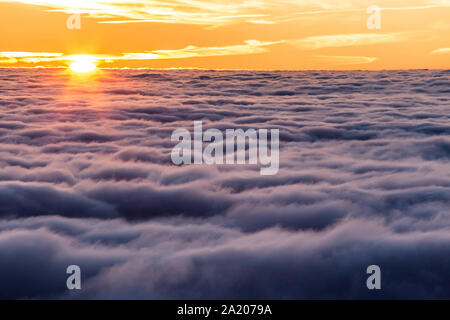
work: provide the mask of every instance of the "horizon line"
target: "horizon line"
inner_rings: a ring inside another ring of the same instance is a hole
[[[446,71],[450,70],[450,68],[420,68],[398,69],[275,69],[243,69],[245,68],[216,69],[196,67],[177,67],[165,68],[143,67],[97,67],[96,70],[163,70],[187,70],[210,71],[282,71],[286,72],[289,71],[293,72],[306,71],[338,71],[342,72],[351,71],[368,71],[372,72],[387,71],[425,71],[429,70],[434,71]],[[8,67],[0,66],[0,69],[64,69],[68,71],[69,67],[63,66],[51,66],[53,67],[42,66],[26,67],[22,66],[18,67]]]

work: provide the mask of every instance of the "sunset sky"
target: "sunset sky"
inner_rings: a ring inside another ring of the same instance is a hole
[[[450,68],[450,0],[378,0],[249,0],[94,0],[90,1],[60,0],[38,0],[0,1],[0,67],[68,66],[74,59],[74,55],[90,55],[99,67],[123,67],[237,69],[384,69]],[[370,15],[366,9],[372,5],[378,5],[381,9],[381,30],[369,30],[365,24]],[[66,25],[67,18],[74,13],[81,13],[81,29],[69,30]]]

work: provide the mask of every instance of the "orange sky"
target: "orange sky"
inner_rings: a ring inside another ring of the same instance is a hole
[[[73,59],[73,55],[86,54],[92,55],[99,67],[205,68],[214,69],[399,69],[424,68],[450,68],[450,0],[281,0],[84,0],[36,0],[6,1],[0,0],[0,67],[67,66]],[[366,10],[373,4],[381,8],[381,29],[368,29],[366,22],[370,15]],[[72,13],[81,13],[81,28],[73,30],[67,28],[66,21]]]

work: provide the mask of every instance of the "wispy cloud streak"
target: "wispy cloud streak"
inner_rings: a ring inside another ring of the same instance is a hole
[[[120,55],[97,54],[89,55],[94,61],[108,63],[121,60],[126,60],[130,61],[135,60],[177,59],[181,59],[197,57],[228,56],[226,55],[240,55],[257,54],[267,52],[267,47],[285,42],[279,41],[266,42],[255,40],[246,40],[243,44],[217,47],[208,47],[188,46],[182,49],[168,50],[157,50],[146,52],[136,53],[124,53]],[[69,62],[76,61],[79,55],[56,53],[24,52],[0,52],[0,64],[11,64],[20,62],[25,63],[63,62]]]

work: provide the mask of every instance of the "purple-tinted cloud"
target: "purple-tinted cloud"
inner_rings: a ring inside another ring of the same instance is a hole
[[[450,298],[449,274],[450,182],[449,71],[311,72],[175,71],[109,70],[88,81],[74,79],[58,70],[0,70],[0,284],[0,298],[433,298]],[[278,175],[261,177],[259,167],[250,165],[218,166],[195,165],[178,167],[171,163],[170,154],[174,144],[170,138],[174,129],[192,129],[194,120],[202,120],[205,128],[280,129],[280,169]],[[65,268],[71,264],[81,265],[84,275],[83,290],[72,296],[65,288]],[[372,293],[365,286],[365,268],[372,264],[381,265],[385,285],[381,292]]]

